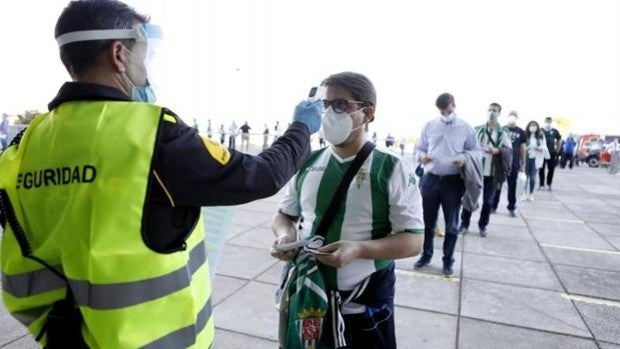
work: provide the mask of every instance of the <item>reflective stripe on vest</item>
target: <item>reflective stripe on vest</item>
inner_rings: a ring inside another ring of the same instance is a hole
[[[168,274],[155,278],[126,283],[98,285],[87,281],[68,279],[77,304],[94,309],[106,310],[126,307],[150,301],[178,291],[190,285],[190,278],[206,261],[206,247],[202,243],[195,246],[190,253],[190,258],[187,267],[182,267]],[[10,276],[2,274],[2,282],[4,291],[17,298],[23,298],[59,289],[65,289],[65,282],[47,268],[31,272]],[[61,266],[54,266],[58,271],[62,272]]]
[[[19,145],[10,147],[0,155],[0,189],[5,191],[20,225],[23,229],[32,255],[53,266],[66,277],[83,317],[82,335],[91,348],[187,347],[208,348],[212,343],[214,332],[210,297],[211,293],[202,217],[186,240],[186,250],[167,254],[158,253],[149,249],[144,242],[143,220],[150,183],[160,124],[164,116],[163,108],[143,103],[121,102],[78,101],[64,103],[49,113],[38,116],[27,129]],[[0,267],[5,305],[13,316],[27,326],[32,335],[40,334],[52,304],[64,298],[66,285],[59,277],[36,262],[23,257],[15,232],[7,225],[0,246]],[[40,343],[45,346],[45,336]]]
[[[191,325],[178,330],[171,333],[143,347],[143,349],[157,349],[180,348],[188,347],[194,344],[194,335],[201,332],[205,327],[211,318],[212,312],[212,304],[210,298],[198,315],[195,325]]]

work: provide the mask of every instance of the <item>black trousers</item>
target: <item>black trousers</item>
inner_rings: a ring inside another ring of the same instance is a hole
[[[557,165],[557,153],[552,153],[549,159],[544,160],[544,163],[542,167],[539,171],[539,184],[541,187],[545,185],[545,172],[547,169],[546,183],[547,187],[552,185],[555,169]]]
[[[508,191],[508,204],[507,209],[510,211],[514,211],[516,208],[516,189],[518,176],[519,172],[518,166],[515,171],[514,167],[507,179]],[[497,211],[500,202],[503,185],[501,185],[497,190],[494,201],[493,205],[493,209]]]
[[[563,169],[565,168],[567,163],[569,164],[569,168],[572,169],[573,167],[574,159],[574,155],[571,153],[567,154],[563,154],[561,162],[561,168]]]

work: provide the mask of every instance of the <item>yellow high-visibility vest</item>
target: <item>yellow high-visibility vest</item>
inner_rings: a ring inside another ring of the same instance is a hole
[[[64,103],[50,112],[37,117],[28,128],[19,145],[9,147],[0,157],[0,195],[4,212],[15,224],[6,224],[1,244],[2,295],[7,309],[36,336],[41,333],[52,304],[64,298],[68,283],[83,318],[82,335],[90,348],[210,348],[214,336],[209,271],[204,244],[204,231],[201,217],[181,251],[164,254],[149,249],[144,241],[146,237],[143,224],[154,153],[157,148],[159,127],[170,117],[164,108],[144,103],[99,101],[78,101]],[[42,260],[64,275],[66,282],[41,264],[21,254],[23,250]],[[40,342],[45,345],[45,335]]]

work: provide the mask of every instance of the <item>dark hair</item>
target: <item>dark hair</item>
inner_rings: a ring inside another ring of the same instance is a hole
[[[447,109],[450,105],[455,105],[455,101],[454,97],[450,94],[448,93],[444,93],[439,96],[438,97],[436,101],[436,107],[441,110],[443,110]]]
[[[64,34],[77,31],[111,29],[131,29],[137,22],[147,23],[149,18],[140,14],[124,3],[116,0],[79,0],[71,1],[58,18],[55,29],[55,38]],[[101,53],[105,51],[114,40],[100,40],[96,41],[86,41],[67,44],[60,48],[60,57],[67,70],[73,75],[79,75],[93,66]],[[133,48],[134,40],[119,40],[129,49]]]
[[[547,117],[546,116],[545,121],[552,121],[553,120],[552,117]]]
[[[376,107],[376,92],[373,84],[367,77],[361,74],[352,72],[341,72],[343,73],[334,74],[325,79],[322,83],[322,85],[330,87],[340,87],[349,91],[354,99],[358,101],[363,102],[362,106],[369,106]]]
[[[526,136],[526,140],[530,138],[532,134],[529,129],[530,125],[532,124],[536,124],[537,127],[536,138],[541,138],[543,134],[542,130],[538,122],[534,120],[528,122],[527,125],[525,132]]]
[[[496,107],[498,108],[500,113],[501,113],[502,109],[501,105],[495,102],[493,103],[491,103],[490,106],[492,107]]]

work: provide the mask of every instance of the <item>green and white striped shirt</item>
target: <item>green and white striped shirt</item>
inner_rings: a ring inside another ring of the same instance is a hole
[[[351,183],[346,198],[341,206],[327,235],[326,244],[342,240],[357,241],[367,241],[383,238],[393,233],[407,233],[422,234],[424,229],[421,199],[413,168],[395,154],[375,148]],[[306,238],[316,230],[341,180],[354,158],[341,159],[330,147],[313,153],[290,183],[280,206],[280,212],[290,216],[303,218],[300,225],[299,238]],[[351,290],[374,272],[389,266],[390,260],[367,260],[359,259],[340,269],[320,265],[328,287],[336,287],[340,290]]]
[[[495,128],[490,128],[486,124],[476,128],[476,134],[479,146],[480,146],[482,155],[483,175],[487,177],[493,176],[495,169],[493,162],[493,156],[486,151],[491,146],[496,148],[505,147],[512,148],[512,144],[509,136],[510,132],[507,128],[499,125]]]

